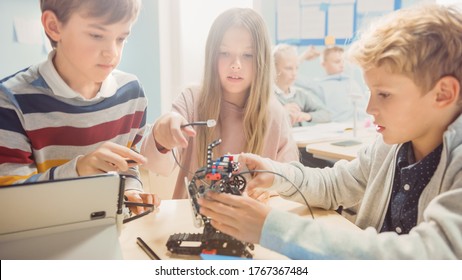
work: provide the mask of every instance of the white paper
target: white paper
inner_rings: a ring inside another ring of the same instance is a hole
[[[325,33],[326,25],[325,26],[326,19],[326,15],[324,11],[320,10],[320,6],[311,6],[302,8],[301,25],[301,37],[304,39],[322,39],[325,37]]]
[[[337,40],[338,38],[347,39],[353,37],[354,23],[354,5],[339,5],[337,6],[330,6],[329,12],[328,23],[328,30],[327,35],[334,36]]]
[[[324,3],[328,3],[330,1],[328,0],[301,0],[300,3],[302,5],[315,5],[319,6]]]
[[[358,13],[379,12],[390,12],[394,10],[394,0],[382,0],[378,1],[364,0],[357,0],[357,11]]]
[[[277,3],[277,28],[278,40],[295,39],[300,39],[300,11],[299,0],[279,0]]]
[[[34,19],[14,18],[14,28],[18,42],[19,43],[25,44],[42,45],[43,43],[42,31],[42,27],[41,23],[39,19]]]
[[[332,4],[336,5],[334,4],[352,4],[352,5],[354,4],[356,0],[330,0],[330,4],[332,5]]]

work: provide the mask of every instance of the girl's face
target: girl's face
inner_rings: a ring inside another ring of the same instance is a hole
[[[232,27],[225,32],[219,49],[218,66],[219,77],[225,100],[240,106],[244,105],[248,95],[249,90],[255,74],[254,60],[255,52],[252,36],[249,31],[242,27]]]

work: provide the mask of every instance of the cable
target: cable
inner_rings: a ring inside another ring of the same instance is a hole
[[[312,209],[308,202],[306,198],[297,186],[285,176],[276,172],[268,170],[253,170],[251,171],[246,171],[240,172],[233,175],[238,175],[256,173],[270,173],[281,177],[290,183],[296,190],[301,196],[304,201],[310,212],[310,214],[313,220],[315,219]],[[180,168],[184,170],[191,175],[196,175],[193,173],[189,170],[183,167],[179,162],[174,152],[174,150],[172,150],[172,152],[174,159],[176,163],[179,167]],[[210,186],[207,182],[201,179],[198,179],[205,184],[205,185]]]
[[[185,171],[190,175],[195,176],[195,173],[192,172],[181,165],[177,158],[175,154],[174,150],[175,149],[171,150],[173,156],[176,163],[179,167],[181,169]],[[202,179],[198,178],[200,181],[209,187],[211,185]]]
[[[187,127],[185,126],[190,126],[203,125],[209,127],[214,127],[216,125],[216,121],[214,119],[210,119],[206,121],[200,121],[188,123],[180,126],[182,128]]]
[[[308,202],[306,198],[298,187],[290,180],[285,176],[279,173],[273,171],[267,170],[254,170],[250,171],[244,171],[236,174],[234,175],[251,174],[252,176],[252,173],[270,173],[281,177],[290,183],[302,197],[310,212],[310,214],[313,220],[315,219],[312,209]]]

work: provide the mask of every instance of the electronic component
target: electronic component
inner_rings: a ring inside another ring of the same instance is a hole
[[[207,165],[197,170],[189,183],[186,181],[187,192],[192,206],[195,223],[196,227],[205,226],[202,234],[179,233],[171,235],[168,240],[166,245],[169,251],[175,254],[198,255],[202,253],[238,256],[249,258],[253,256],[248,249],[253,250],[254,246],[253,244],[242,242],[213,228],[208,217],[201,215],[199,212],[200,207],[197,201],[198,198],[203,196],[209,191],[213,191],[223,193],[229,193],[235,195],[241,195],[246,186],[246,179],[241,175],[237,174],[239,171],[239,162],[234,161],[234,155],[225,155],[215,160],[212,160],[213,154],[212,152],[213,148],[221,143],[221,138],[209,144],[207,151]],[[196,246],[190,244],[195,242]]]

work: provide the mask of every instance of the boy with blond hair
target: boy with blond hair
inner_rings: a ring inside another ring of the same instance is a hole
[[[374,118],[379,136],[375,143],[360,152],[357,159],[350,162],[340,161],[333,168],[319,169],[306,168],[297,163],[283,164],[250,155],[240,157],[250,170],[270,169],[285,176],[299,186],[312,206],[328,209],[335,209],[341,205],[348,207],[362,201],[355,223],[364,231],[354,231],[332,227],[285,212],[270,209],[265,205],[246,197],[209,193],[210,200],[201,199],[201,213],[213,219],[212,225],[221,231],[246,241],[255,242],[295,259],[321,258],[368,259],[462,259],[462,111],[461,91],[462,67],[462,13],[455,8],[432,5],[398,11],[386,17],[364,34],[351,47],[349,56],[363,68],[365,80],[370,90],[370,98],[367,110]],[[251,195],[255,187],[271,187],[288,199],[302,201],[301,197],[289,183],[271,174],[257,173],[247,186]]]
[[[277,98],[288,112],[293,126],[305,126],[310,124],[308,123],[321,123],[330,121],[330,114],[316,95],[309,88],[307,90],[294,86],[294,83],[298,73],[299,58],[296,47],[288,44],[278,44],[273,49],[273,54],[275,69],[276,70],[274,90]]]
[[[147,101],[142,88],[135,76],[116,70],[121,58],[124,44],[138,15],[141,4],[140,0],[41,0],[42,22],[45,31],[53,47],[47,61],[30,67],[0,81],[0,176],[0,185],[4,185],[91,175],[114,171],[129,175],[124,194],[129,200],[137,202],[160,203],[154,195],[143,193],[137,165],[147,162],[145,158],[131,149],[141,140],[145,127]],[[144,210],[140,207],[132,209],[136,214]]]

